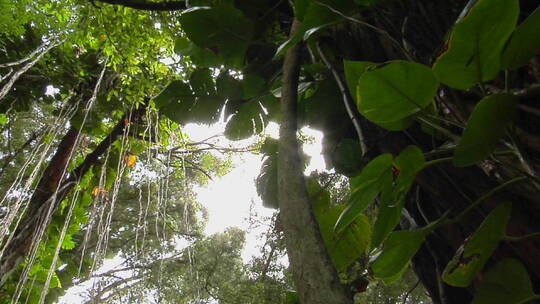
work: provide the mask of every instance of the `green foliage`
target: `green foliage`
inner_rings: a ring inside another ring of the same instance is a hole
[[[262,201],[264,207],[276,209],[279,207],[278,194],[277,164],[278,152],[278,144],[277,140],[268,137],[261,148],[261,152],[264,154],[264,158],[260,172],[256,179],[256,190]]]
[[[361,213],[377,196],[386,184],[391,181],[392,177],[391,169],[393,158],[391,154],[384,154],[379,156],[366,165],[366,166],[359,175],[351,179],[351,197],[346,208],[340,216],[335,225],[335,230],[340,231],[352,223]]]
[[[251,136],[262,132],[267,122],[260,114],[264,112],[259,102],[251,101],[241,104],[238,108],[238,112],[231,117],[225,129],[225,135],[232,140],[238,140],[247,138]]]
[[[518,99],[516,96],[509,94],[498,94],[491,95],[481,100],[476,106],[471,116],[455,150],[453,162],[456,166],[466,166],[471,165],[488,157],[492,152],[496,146],[499,140],[505,133],[506,128],[513,119]]]
[[[368,119],[389,129],[402,129],[399,125],[394,127],[399,123],[406,118],[420,111],[428,106],[433,100],[439,85],[429,68],[418,63],[403,61],[395,61],[377,69],[367,71],[362,74],[357,83],[357,101],[359,112]]]
[[[385,243],[383,250],[373,263],[371,267],[375,277],[381,279],[389,284],[399,279],[406,269],[410,261],[419,249],[428,234],[432,232],[437,226],[440,223],[436,221],[429,225],[417,230],[407,231],[400,231],[392,232]]]
[[[251,21],[243,15],[241,11],[235,8],[229,6],[213,7],[196,7],[185,11],[180,17],[180,21],[183,29],[190,40],[198,46],[202,48],[216,48],[225,63],[231,67],[239,67],[243,66],[245,53],[249,43],[253,35],[253,25]]]
[[[43,88],[50,84],[60,88],[60,96],[77,95],[66,103],[79,106],[78,114],[69,122],[73,127],[82,125],[83,104],[93,93],[102,65],[108,65],[95,104],[82,131],[84,145],[68,168],[72,170],[108,133],[110,126],[128,109],[149,98],[164,117],[153,126],[151,114],[133,129],[151,129],[159,125],[160,131],[144,135],[158,139],[156,143],[132,144],[129,152],[139,154],[147,150],[161,151],[177,137],[178,124],[216,122],[223,109],[228,120],[224,132],[229,139],[243,139],[262,131],[269,120],[279,120],[278,99],[281,86],[281,62],[270,57],[305,39],[309,44],[334,39],[333,32],[345,27],[350,38],[367,38],[356,33],[356,27],[373,21],[377,27],[367,44],[393,37],[397,31],[384,25],[395,20],[375,20],[394,8],[372,8],[386,3],[378,0],[332,1],[294,0],[295,17],[304,22],[298,34],[287,41],[291,12],[284,1],[191,1],[193,7],[182,12],[145,12],[114,5],[51,1],[0,1],[0,11],[8,13],[0,22],[2,63],[17,61],[36,49],[48,35],[64,34],[67,42],[49,53],[20,79],[0,106],[2,135],[2,190],[6,190],[29,153],[42,143],[56,145],[60,136],[42,133],[44,140],[21,148],[29,131],[47,129],[64,109],[56,98],[43,97]],[[424,141],[416,128],[405,135],[422,143],[403,150],[396,158],[389,154],[376,155],[378,151],[395,151],[402,143],[382,145],[375,126],[369,126],[369,159],[361,157],[358,140],[352,140],[340,89],[320,62],[302,66],[299,108],[301,123],[325,131],[325,153],[332,153],[333,167],[351,177],[351,196],[347,206],[331,205],[328,194],[317,185],[309,184],[315,213],[332,260],[340,271],[347,269],[369,248],[379,255],[371,265],[375,277],[387,283],[398,280],[428,234],[440,225],[452,223],[443,217],[413,231],[396,231],[409,192],[418,174],[426,165],[439,163],[438,153],[453,154],[453,166],[476,165],[491,155],[500,164],[494,152],[512,121],[519,101],[515,93],[533,83],[535,74],[514,72],[521,83],[513,89],[513,79],[496,79],[502,69],[518,69],[539,52],[539,9],[535,10],[516,28],[519,12],[518,0],[472,0],[449,34],[447,48],[431,68],[411,61],[394,61],[380,64],[363,61],[343,61],[346,81],[362,115],[384,129],[402,131],[417,120],[438,134],[430,141]],[[199,182],[201,173],[185,167],[187,160],[218,175],[226,170],[209,154],[171,160],[172,165],[187,169],[167,171],[176,179],[169,187],[171,204],[164,208],[155,201],[162,185],[134,178],[131,184],[124,180],[111,227],[108,256],[119,254],[133,262],[144,246],[144,258],[131,264],[147,277],[138,285],[122,288],[113,301],[139,300],[160,289],[162,303],[180,303],[198,300],[234,303],[257,303],[261,284],[271,281],[282,297],[284,281],[266,276],[256,282],[238,258],[244,235],[235,230],[192,243],[196,265],[186,263],[181,251],[177,260],[163,260],[163,250],[174,250],[174,241],[181,232],[189,232],[187,221],[198,234],[203,228],[196,215],[203,212],[184,181]],[[123,158],[120,142],[113,145],[107,164],[102,158],[77,187],[81,191],[63,241],[58,237],[66,222],[70,200],[63,201],[52,219],[29,274],[35,288],[22,291],[30,302],[36,302],[50,267],[54,270],[51,285],[56,291],[69,286],[80,262],[71,251],[79,251],[94,199],[93,190],[110,192],[121,171],[116,171]],[[445,269],[444,280],[454,286],[468,286],[477,277],[503,238],[512,207],[508,202],[496,208],[467,240]],[[487,269],[477,288],[474,303],[520,303],[535,296],[525,269],[518,261],[505,260]],[[264,162],[256,184],[265,206],[277,208],[277,143],[269,138],[263,146]],[[342,58],[361,58],[365,54],[348,53],[339,37],[329,59],[340,71]],[[461,136],[456,135],[463,122],[444,113],[459,108],[461,117],[467,117],[471,99],[479,99]],[[399,45],[415,44],[409,26],[417,16],[402,23]],[[151,203],[145,206],[149,221],[156,224],[140,228],[140,211],[132,204],[142,199]],[[379,198],[373,228],[364,214],[367,205]],[[160,164],[147,160],[137,162],[154,174]],[[411,58],[426,63],[434,58],[424,58],[413,50]],[[505,168],[497,171],[496,177],[518,174]],[[57,245],[61,250],[60,261],[51,266]],[[13,294],[14,280],[8,282],[4,289]],[[42,159],[50,159],[52,151],[45,151]],[[11,72],[3,66],[0,72],[4,76]],[[457,90],[439,87],[439,81]],[[207,290],[200,290],[202,276]],[[281,303],[284,297],[267,303]],[[89,246],[98,244],[94,236]]]
[[[516,24],[519,13],[519,0],[479,0],[466,16],[456,23],[451,33],[448,48],[437,60],[433,67],[433,71],[439,80],[451,87],[459,89],[467,89],[476,84],[491,80],[496,77],[501,68],[501,57],[502,51]]]
[[[410,260],[416,253],[424,241],[425,238],[430,231],[430,230],[424,228],[419,230],[411,231],[398,231],[391,233],[387,240],[383,251],[380,256],[376,259],[372,265],[372,269],[375,277],[390,282],[395,281],[407,267]]]
[[[311,35],[320,30],[343,20],[343,18],[328,8],[327,6],[323,5],[325,1],[302,0],[300,1],[295,1],[296,15],[298,19],[303,21],[301,27],[297,33],[287,41],[280,45],[275,56],[281,56],[290,48],[303,40],[307,40]],[[341,8],[343,7],[352,8],[352,2],[339,0],[329,4],[332,6],[336,5]]]
[[[506,226],[510,218],[512,203],[506,202],[495,209],[487,216],[476,232],[471,235],[457,251],[455,255],[445,268],[443,275],[443,280],[448,284],[453,286],[464,287],[469,286],[488,260],[496,248],[499,242],[506,235]]]
[[[515,29],[506,46],[502,55],[502,68],[507,69],[515,69],[525,65],[529,62],[531,58],[540,53],[540,8],[537,8],[526,20]]]
[[[330,194],[324,189],[315,180],[308,180],[308,191],[313,205],[314,213],[318,223],[324,241],[329,254],[338,271],[344,271],[357,260],[364,256],[369,245],[371,237],[371,228],[368,217],[362,214],[355,218],[353,222],[341,231],[337,232],[333,229],[337,219],[342,212],[345,206],[343,205],[332,206],[330,202]]]
[[[212,67],[219,66],[221,61],[219,57],[209,49],[200,47],[186,38],[184,37],[178,37],[175,41],[174,52],[184,57],[187,55],[193,64],[199,67]]]
[[[405,202],[405,197],[413,183],[418,172],[423,169],[425,162],[424,157],[420,149],[416,146],[409,146],[396,157],[394,161],[394,170],[398,176],[395,182],[388,182],[383,186],[377,215],[373,230],[373,235],[371,247],[375,248],[381,245],[390,232],[398,225]]]
[[[351,96],[355,98],[357,97],[356,93],[356,89],[359,80],[362,75],[371,68],[376,67],[376,63],[363,61],[351,61],[345,60],[343,64],[344,64],[345,75],[347,82],[348,87],[350,91]]]
[[[525,267],[518,260],[508,258],[500,261],[494,266],[488,270],[479,284],[474,298],[471,304],[508,304],[531,303],[535,299],[540,298],[540,296],[534,294],[533,287]]]

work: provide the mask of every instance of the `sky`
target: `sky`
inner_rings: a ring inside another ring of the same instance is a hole
[[[229,227],[237,227],[247,231],[246,242],[243,252],[244,262],[248,262],[250,258],[258,252],[257,246],[261,245],[256,237],[265,231],[263,226],[258,229],[250,229],[247,219],[250,214],[250,207],[253,207],[252,211],[261,216],[271,216],[276,210],[263,207],[261,200],[256,193],[255,180],[260,171],[263,156],[250,153],[244,153],[233,156],[233,169],[225,176],[216,178],[207,185],[196,190],[199,202],[208,209],[209,218],[205,232],[209,235],[224,231]],[[313,139],[309,144],[304,145],[304,152],[311,156],[311,161],[306,170],[306,175],[315,170],[323,171],[325,166],[321,151],[322,133],[313,129],[304,128],[301,133]],[[217,125],[211,127],[191,124],[184,128],[185,132],[189,134],[191,139],[197,141],[219,133],[224,127]],[[270,123],[265,133],[273,137],[278,138],[278,124]],[[255,137],[239,143],[224,140],[223,144],[237,144],[241,146],[254,141]]]
[[[216,177],[205,186],[195,189],[199,202],[208,209],[208,221],[205,231],[207,235],[223,232],[229,227],[238,227],[246,232],[246,240],[242,255],[243,261],[247,263],[260,252],[259,248],[265,242],[258,237],[267,229],[264,225],[254,229],[250,227],[248,219],[251,211],[261,217],[270,217],[276,210],[263,207],[261,200],[256,193],[255,180],[262,164],[262,156],[251,153],[239,153],[232,156],[233,169],[227,174],[221,177]],[[308,174],[315,170],[322,171],[326,168],[321,152],[322,133],[305,127],[300,132],[312,140],[303,146],[304,152],[310,156],[310,163],[304,172]],[[210,126],[206,125],[188,124],[182,130],[189,135],[190,140],[199,141],[220,133],[224,130],[224,126],[221,122]],[[80,303],[85,299],[81,296],[93,283],[87,282],[86,284],[73,287],[61,298],[59,303],[65,304]],[[228,146],[244,147],[256,141],[256,137],[241,141],[231,142],[223,137],[219,139],[219,145]],[[103,266],[96,272],[104,272],[114,268],[122,263],[122,259],[116,258],[105,260]],[[270,122],[264,133],[277,139],[279,133],[277,124]]]

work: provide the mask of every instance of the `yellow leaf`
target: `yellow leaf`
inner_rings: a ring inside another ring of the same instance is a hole
[[[124,159],[125,164],[130,167],[134,166],[137,160],[137,156],[132,154],[129,154],[125,156]]]

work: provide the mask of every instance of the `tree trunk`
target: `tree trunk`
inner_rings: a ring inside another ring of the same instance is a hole
[[[43,224],[49,211],[50,203],[54,200],[53,196],[58,193],[59,186],[63,178],[76,146],[80,132],[76,128],[71,127],[63,138],[59,144],[57,149],[49,164],[43,173],[35,190],[29,202],[27,213],[26,220],[16,229],[12,238],[5,246],[4,253],[0,261],[0,287],[4,284],[12,272],[21,262],[23,258],[27,255],[35,242],[40,227],[44,229]]]
[[[280,217],[285,235],[287,250],[297,290],[302,304],[343,304],[352,303],[352,298],[340,281],[337,272],[328,255],[312,210],[305,183],[297,139],[297,93],[299,70],[299,58],[300,44],[292,47],[287,51],[283,65],[283,77],[281,107],[283,116],[280,127],[278,171]],[[291,31],[291,38],[300,25],[295,19]]]

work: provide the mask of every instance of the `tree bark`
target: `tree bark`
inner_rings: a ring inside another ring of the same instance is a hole
[[[280,127],[278,171],[279,197],[280,216],[283,227],[288,255],[296,287],[302,304],[345,304],[352,303],[352,298],[346,288],[341,284],[336,270],[330,259],[323,242],[318,225],[313,214],[304,179],[297,138],[297,92],[299,72],[299,60],[300,44],[290,48],[286,53],[283,65],[283,77],[281,105],[283,116]],[[300,21],[294,20],[290,36],[294,35],[300,25]]]

